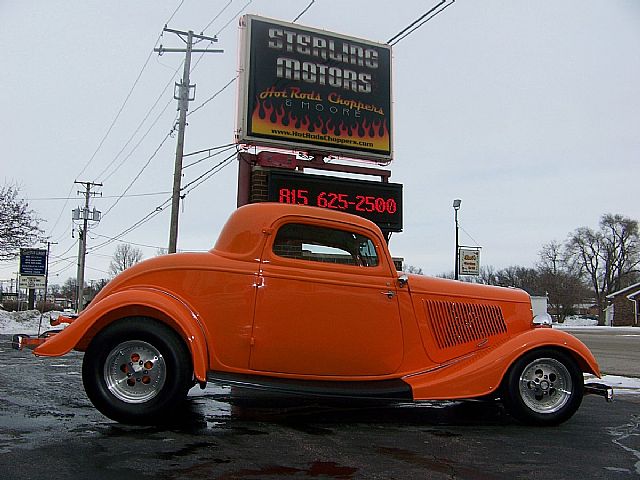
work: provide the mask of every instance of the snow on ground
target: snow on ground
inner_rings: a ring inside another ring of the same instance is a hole
[[[625,395],[636,395],[640,394],[640,378],[626,377],[611,375],[604,375],[599,379],[593,375],[589,374],[584,375],[585,383],[595,382],[593,383],[602,383],[613,388],[614,392],[614,396]]]
[[[18,333],[31,334],[37,334],[41,315],[39,311],[35,310],[20,311],[8,312],[0,309],[0,334],[14,334]],[[50,317],[55,319],[62,313],[57,311],[51,311],[42,315],[42,326],[41,331],[51,330],[49,321]]]
[[[557,324],[560,325],[569,327],[582,326],[597,326],[598,324],[597,319],[593,319],[580,316],[567,316],[562,324]],[[556,324],[553,325],[556,326]]]

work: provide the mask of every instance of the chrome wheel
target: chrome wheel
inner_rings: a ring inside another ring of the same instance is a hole
[[[519,379],[519,393],[525,405],[534,412],[541,414],[547,414],[559,411],[568,403],[572,396],[574,386],[570,372],[564,364],[555,358],[539,358],[530,363],[523,369]]]
[[[103,373],[106,386],[113,395],[120,400],[127,403],[141,403],[146,402],[155,397],[161,390],[166,380],[166,365],[164,357],[153,345],[143,341],[137,340],[133,341],[126,341],[117,345],[107,356]]]

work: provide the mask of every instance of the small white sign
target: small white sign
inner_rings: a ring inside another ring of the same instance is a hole
[[[475,250],[460,248],[459,251],[460,275],[480,275],[480,250]]]
[[[40,276],[20,275],[19,280],[19,288],[24,289],[45,289],[45,276]]]

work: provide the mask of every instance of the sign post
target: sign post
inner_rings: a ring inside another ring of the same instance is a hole
[[[28,300],[30,309],[34,308],[35,289],[41,289],[45,288],[45,281],[47,270],[47,250],[41,249],[20,248],[20,255],[19,282],[19,288],[23,288],[28,289]]]

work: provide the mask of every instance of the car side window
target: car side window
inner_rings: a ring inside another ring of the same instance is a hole
[[[371,239],[361,234],[338,229],[302,224],[290,223],[282,226],[277,232],[273,246],[273,253],[281,257],[328,263],[372,267],[377,266],[379,262],[375,246]]]

